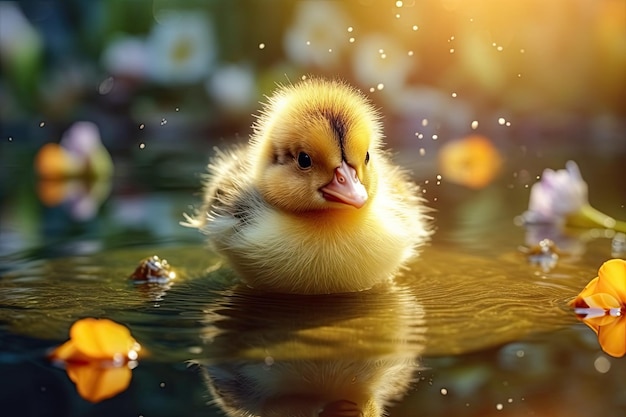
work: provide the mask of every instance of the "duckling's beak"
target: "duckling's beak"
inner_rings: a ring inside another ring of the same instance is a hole
[[[328,201],[341,203],[350,205],[356,208],[360,208],[364,205],[368,198],[367,192],[364,186],[360,181],[357,175],[356,170],[344,161],[342,161],[341,165],[335,169],[334,175],[332,181],[319,190],[322,191],[324,198]]]

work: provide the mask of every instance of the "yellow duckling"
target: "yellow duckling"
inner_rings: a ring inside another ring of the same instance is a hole
[[[360,92],[342,82],[313,78],[296,84],[280,87],[268,100],[254,125],[249,145],[226,152],[219,151],[208,167],[211,175],[204,192],[204,204],[194,218],[188,217],[186,225],[202,229],[215,249],[226,257],[232,266],[251,287],[270,291],[309,294],[361,291],[388,279],[415,254],[417,249],[430,235],[417,187],[410,181],[406,172],[393,165],[382,147],[382,131],[378,113]]]

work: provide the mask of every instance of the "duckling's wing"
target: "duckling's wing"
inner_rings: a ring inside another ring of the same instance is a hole
[[[247,149],[243,145],[229,150],[223,151],[216,148],[216,155],[208,166],[209,173],[203,193],[204,197],[202,205],[193,218],[186,216],[188,226],[198,228],[207,233],[213,233],[227,229],[238,229],[249,222],[254,218],[254,214],[259,207],[265,205],[264,201],[253,184]]]

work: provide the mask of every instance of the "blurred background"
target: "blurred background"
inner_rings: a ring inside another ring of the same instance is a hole
[[[623,183],[623,165],[626,161],[626,3],[622,0],[418,0],[290,1],[268,0],[82,0],[48,1],[25,0],[0,3],[0,255],[80,236],[81,251],[95,250],[104,242],[188,238],[192,233],[178,226],[182,211],[188,210],[213,147],[247,140],[260,101],[277,86],[313,75],[342,78],[364,91],[382,111],[388,144],[421,182],[449,179],[468,189],[480,189],[496,182],[526,189],[549,162],[559,164],[576,157],[583,173],[592,171],[602,185],[604,172]],[[624,215],[625,187],[616,204],[605,211],[616,216]]]

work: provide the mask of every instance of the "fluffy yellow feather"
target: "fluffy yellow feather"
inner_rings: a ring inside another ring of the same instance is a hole
[[[249,145],[224,152],[219,150],[209,166],[210,176],[204,191],[204,204],[187,223],[202,230],[214,248],[228,259],[231,265],[250,286],[269,291],[310,294],[360,291],[391,278],[417,251],[430,234],[423,206],[415,185],[410,181],[406,172],[393,165],[382,147],[382,130],[379,116],[368,100],[357,90],[342,82],[315,78],[279,88],[268,100],[255,123]]]

